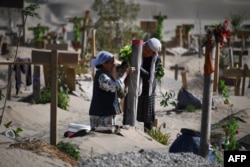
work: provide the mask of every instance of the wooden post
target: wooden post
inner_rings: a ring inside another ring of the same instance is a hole
[[[78,64],[78,55],[79,54],[70,52],[62,51],[60,52],[56,50],[49,51],[47,50],[32,50],[32,63],[35,64],[44,64],[51,65],[51,105],[50,110],[51,108],[50,114],[51,118],[50,119],[50,144],[55,145],[57,144],[57,95],[57,68],[59,64]]]
[[[7,100],[11,100],[11,91],[12,79],[12,75],[13,65],[9,65],[8,68],[8,81],[7,94],[7,98],[6,96]]]
[[[159,119],[155,118],[153,124],[154,127],[158,127],[158,120]]]
[[[140,70],[142,59],[142,49],[143,41],[141,40],[132,40],[132,49],[131,66],[136,68],[136,71],[129,76],[128,94],[126,98],[125,103],[124,110],[125,110],[124,114],[124,118],[123,123],[125,125],[135,126],[135,122],[137,113],[138,93],[139,85],[140,74]]]
[[[96,49],[95,34],[96,30],[94,29],[92,29],[92,58],[95,58],[96,56]],[[91,68],[93,69],[92,72],[92,77],[94,78],[96,68],[95,70],[95,67]],[[92,66],[91,61],[90,62],[90,66]]]
[[[180,67],[176,64],[175,66],[171,66],[170,68],[171,70],[175,70],[175,80],[178,80],[178,70],[185,70],[185,68],[184,67]]]
[[[216,45],[215,63],[215,66],[214,77],[213,92],[217,93],[218,91],[219,74],[219,57],[220,49],[220,45],[218,42]]]
[[[90,11],[86,10],[85,13],[83,25],[83,26],[82,30],[83,28],[82,43],[81,53],[80,55],[81,59],[85,59],[86,50],[87,46],[87,41],[88,39],[87,34],[87,30],[89,22],[90,16]]]
[[[57,143],[57,109],[58,99],[57,95],[58,85],[57,75],[58,67],[58,57],[57,50],[52,50],[51,55],[51,105],[50,122],[50,136],[52,136],[54,137],[51,137],[50,142],[51,144],[56,145]]]
[[[181,72],[182,80],[182,87],[187,90],[188,88],[187,78],[186,75],[186,71],[182,71],[184,72]]]
[[[40,65],[34,65],[33,80],[33,90],[32,99],[36,100],[40,95],[40,84],[41,86],[40,81],[41,81],[40,78]]]
[[[235,90],[235,96],[240,96],[240,89],[241,77],[236,76],[238,77],[236,77]]]
[[[241,95],[244,96],[245,84],[246,77],[247,75],[248,70],[249,72],[247,64],[244,64],[243,73],[243,77],[242,90]]]
[[[229,67],[232,68],[234,67],[234,59],[233,50],[231,46],[229,48]]]
[[[163,64],[163,68],[165,68],[165,63],[166,51],[166,47],[165,43],[163,43],[162,48],[162,53],[163,61],[162,59]]]
[[[24,45],[26,40],[24,39],[26,39],[26,35],[25,22],[25,18],[24,13],[21,14],[22,16],[21,15],[22,19],[22,24],[15,25],[18,27],[18,31],[21,32],[22,32],[22,38],[20,39],[21,45]]]
[[[92,29],[92,43],[91,41],[92,45],[92,57],[95,57],[96,55],[96,38],[95,40],[96,29]]]
[[[182,30],[183,32],[182,28],[183,29],[181,26],[177,26],[176,32],[177,44],[178,42],[178,47],[183,47],[183,37]]]
[[[1,56],[2,47],[3,39],[3,35],[0,34],[0,54]]]
[[[209,68],[204,68],[204,83],[202,108],[201,127],[201,136],[199,153],[202,157],[206,158],[208,157],[210,141],[211,121],[211,114],[212,102],[212,98],[213,76],[213,72],[209,70],[213,68],[211,67]],[[204,56],[210,56],[215,57],[211,54],[214,54],[213,49],[214,49],[213,44],[212,46],[213,41],[211,40],[206,43],[206,55]],[[205,58],[205,63],[203,64],[208,64],[213,65],[208,62],[206,62],[207,61],[212,60],[208,58]]]
[[[209,76],[204,76],[204,83],[203,95],[202,110],[201,131],[200,150],[200,155],[205,158],[207,158],[209,149],[210,140],[211,126],[211,117],[212,99],[212,86],[213,84],[212,79],[212,75],[207,75]]]

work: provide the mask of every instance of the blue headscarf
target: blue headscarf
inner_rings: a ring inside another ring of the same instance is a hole
[[[92,65],[95,67],[99,65],[103,64],[111,60],[114,56],[114,55],[106,51],[101,51],[97,54],[96,59],[95,57],[92,61]]]

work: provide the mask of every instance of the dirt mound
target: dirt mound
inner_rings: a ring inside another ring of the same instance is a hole
[[[56,146],[50,144],[45,141],[41,140],[32,141],[26,140],[26,141],[19,143],[12,144],[11,147],[27,150],[37,153],[37,154],[49,157],[61,159],[63,161],[72,165],[73,166],[77,165],[78,162],[74,159],[68,155],[59,150]]]

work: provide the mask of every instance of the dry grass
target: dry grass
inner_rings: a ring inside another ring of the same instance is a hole
[[[11,147],[22,149],[31,151],[40,155],[49,157],[53,158],[57,158],[61,160],[74,166],[78,164],[78,161],[77,161],[68,155],[59,150],[56,146],[50,144],[42,140],[30,141],[28,140],[23,142],[10,145],[13,146]]]

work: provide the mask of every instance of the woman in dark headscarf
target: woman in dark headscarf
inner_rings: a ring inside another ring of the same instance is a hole
[[[144,122],[144,130],[150,130],[153,128],[153,124],[155,117],[155,101],[156,79],[156,74],[157,68],[160,68],[161,60],[159,56],[158,57],[158,52],[160,52],[162,47],[161,43],[158,39],[154,38],[150,39],[144,43],[142,53],[142,65],[140,70],[140,74],[142,85],[141,93],[138,99],[137,120],[137,121],[142,122]]]

